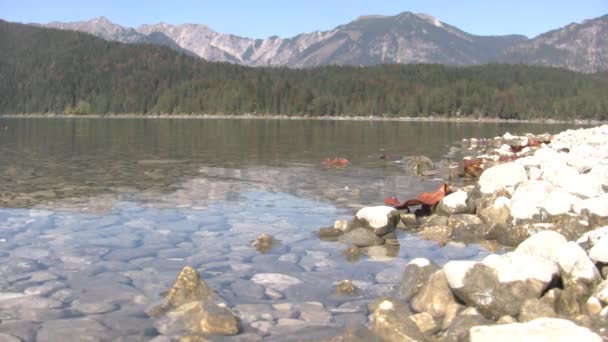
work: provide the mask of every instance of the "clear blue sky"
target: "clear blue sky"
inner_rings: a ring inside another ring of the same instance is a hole
[[[0,18],[10,21],[32,23],[46,23],[52,21],[81,21],[104,15],[120,25],[131,26],[162,21],[173,24],[188,23],[203,23],[217,31],[255,38],[262,38],[274,35],[288,37],[300,33],[329,29],[352,20],[361,15],[372,14],[394,15],[406,11],[427,13],[471,33],[484,35],[518,33],[532,37],[544,32],[571,23],[608,14],[608,0],[414,0],[222,0],[150,0],[144,1],[122,0],[0,0]]]

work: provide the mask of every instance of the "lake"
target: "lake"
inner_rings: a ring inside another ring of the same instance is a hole
[[[367,303],[381,295],[390,295],[399,283],[404,267],[412,258],[425,257],[441,264],[454,259],[478,259],[490,253],[480,246],[449,243],[443,247],[414,235],[398,231],[399,253],[393,258],[364,257],[350,263],[342,253],[346,246],[337,242],[320,241],[313,232],[321,227],[331,226],[336,219],[350,219],[359,207],[382,204],[385,197],[397,194],[401,200],[435,188],[441,179],[407,175],[403,164],[379,159],[382,154],[426,155],[438,163],[461,138],[497,136],[506,133],[555,133],[573,126],[565,125],[443,122],[189,119],[0,119],[0,213],[0,331],[28,340],[68,340],[88,335],[93,340],[148,340],[159,334],[146,312],[161,300],[160,294],[168,289],[183,266],[194,266],[214,291],[242,318],[242,339],[286,338],[311,325],[340,330],[351,324],[367,322]],[[253,276],[279,272],[299,281],[282,289],[269,288],[252,281]],[[281,243],[267,253],[261,253],[249,245],[261,232],[271,234]],[[354,297],[335,296],[335,283],[350,278],[362,290]],[[344,168],[326,168],[323,159],[337,156],[351,160]]]

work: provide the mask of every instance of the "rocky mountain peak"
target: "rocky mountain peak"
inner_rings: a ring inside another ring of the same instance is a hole
[[[491,36],[479,36],[465,32],[430,15],[422,13],[404,12],[393,16],[373,15],[363,16],[330,30],[299,34],[291,38],[270,37],[265,39],[255,39],[217,32],[205,25],[191,23],[176,25],[161,22],[156,24],[140,26],[136,29],[117,25],[104,16],[85,22],[63,23],[49,23],[47,27],[84,31],[106,39],[129,43],[147,43],[167,45],[177,50],[212,61],[223,61],[253,66],[311,67],[330,64],[367,65],[386,63],[434,63],[454,65],[471,65],[495,62],[520,63],[560,67],[586,72],[608,71],[608,26],[608,15],[578,23],[574,23],[531,39],[521,35]]]

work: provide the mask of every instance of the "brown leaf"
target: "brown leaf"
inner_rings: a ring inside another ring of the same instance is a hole
[[[327,167],[343,167],[349,164],[349,160],[345,158],[340,157],[336,157],[332,159],[329,158],[325,159],[324,164]]]
[[[450,189],[447,184],[443,183],[438,189],[431,193],[427,192],[421,193],[416,199],[412,199],[408,200],[401,204],[395,196],[386,198],[384,203],[389,206],[392,206],[396,209],[403,209],[411,207],[409,206],[426,205],[433,206],[437,204],[440,200],[450,193]]]

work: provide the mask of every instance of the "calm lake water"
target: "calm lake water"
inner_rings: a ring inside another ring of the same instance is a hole
[[[477,259],[489,253],[479,246],[451,244],[443,247],[414,235],[398,232],[400,249],[396,258],[363,258],[351,264],[342,254],[345,244],[319,241],[313,231],[332,224],[337,219],[348,219],[363,205],[378,205],[389,195],[407,198],[435,188],[440,179],[407,176],[403,164],[378,159],[384,153],[408,156],[425,155],[437,161],[445,156],[450,146],[463,138],[496,136],[505,133],[554,133],[572,126],[531,124],[384,122],[347,121],[110,119],[0,119],[0,160],[0,331],[31,341],[76,340],[89,336],[93,340],[149,340],[158,334],[146,312],[160,300],[159,294],[168,289],[183,265],[196,267],[208,283],[242,319],[242,340],[284,339],[309,326],[320,326],[338,330],[349,324],[367,322],[366,304],[375,297],[392,294],[409,259],[425,256],[440,264],[452,259]],[[287,287],[256,283],[251,280],[256,274],[279,273],[296,278],[299,282]],[[264,255],[249,246],[260,233],[270,233],[282,242]],[[355,298],[334,296],[334,284],[343,279],[352,279],[362,290]],[[326,157],[347,157],[352,163],[344,168],[325,168],[322,162]]]

